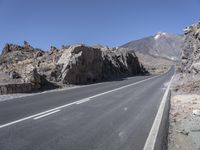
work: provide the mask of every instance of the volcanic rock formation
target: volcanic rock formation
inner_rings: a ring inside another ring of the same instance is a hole
[[[125,51],[120,50],[116,50],[102,49],[90,47],[82,45],[76,45],[74,46],[69,47],[71,48],[65,50],[62,55],[58,62],[58,64],[62,64],[63,66],[61,73],[61,76],[63,83],[78,84],[84,84],[99,81],[113,79],[118,79],[124,77],[136,75],[141,74],[145,74],[146,72],[142,65],[138,62],[137,56],[132,53],[129,53]]]
[[[45,52],[40,49],[34,48],[27,43],[29,42],[24,42],[23,46],[12,44],[6,44],[0,56],[0,81],[1,85],[10,84],[16,84],[29,83],[33,85],[39,89],[45,86],[54,84],[61,86],[65,84],[85,84],[102,81],[122,78],[134,75],[142,74],[146,74],[147,72],[140,63],[134,53],[129,53],[123,50],[117,49],[110,49],[106,47],[96,48],[91,47],[82,45],[62,46],[61,49],[51,46],[50,50]]]

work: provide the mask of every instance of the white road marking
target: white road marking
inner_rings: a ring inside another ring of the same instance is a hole
[[[94,86],[103,84],[106,82],[101,82],[99,83],[94,83],[86,85],[79,85],[78,87],[78,85],[70,87],[68,87],[60,89],[55,89],[42,92],[38,93],[24,94],[20,94],[4,95],[0,95],[0,102],[2,102],[8,100],[12,100],[17,98],[32,97],[30,96],[40,95],[48,93],[59,92],[66,91],[68,90],[81,88],[86,87]],[[133,77],[128,77],[125,79],[133,79],[139,77],[137,76]],[[108,81],[105,83],[112,83],[112,81]],[[22,99],[17,99],[20,100]]]
[[[77,102],[76,103],[76,104],[80,104],[86,102],[90,100],[90,98],[86,98],[86,99],[81,100]]]
[[[159,129],[163,115],[165,106],[167,99],[167,98],[170,88],[171,83],[174,77],[174,74],[171,79],[165,92],[160,105],[154,121],[151,129],[148,136],[144,146],[143,150],[154,150],[155,145],[157,137],[159,130]]]
[[[29,119],[34,118],[40,115],[54,111],[60,109],[73,105],[74,104],[81,103],[85,102],[82,100],[88,99],[90,99],[86,101],[88,101],[93,100],[91,99],[102,95],[103,95],[119,90],[135,85],[136,85],[143,82],[153,79],[157,77],[163,76],[161,75],[158,76],[156,76],[142,80],[134,83],[123,86],[122,87],[107,91],[108,92],[104,92],[93,96],[91,96],[87,98],[82,99],[68,104],[64,105],[51,109],[48,110],[40,113],[29,116],[15,121],[12,121],[12,122],[1,125],[0,124],[0,129],[14,124],[24,121]]]
[[[32,119],[36,120],[44,117],[55,113],[61,111],[59,109],[54,111],[53,111],[49,113],[39,116],[38,116]]]
[[[149,80],[157,77],[161,76],[160,74],[159,76],[155,76],[150,78],[139,81],[134,83],[123,86],[122,87],[107,91],[108,92],[104,92],[90,97],[87,97],[91,99],[102,95],[103,95],[116,91],[129,87],[135,85]]]
[[[48,110],[40,113],[29,116],[15,121],[1,125],[0,124],[0,129],[14,124],[27,120],[38,116],[40,115],[54,111],[58,109],[62,109],[61,108],[69,106],[75,104],[75,102],[72,102],[74,103],[70,103],[59,107],[57,107],[53,109]]]

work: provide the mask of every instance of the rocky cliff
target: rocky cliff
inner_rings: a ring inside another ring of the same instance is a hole
[[[200,54],[200,22],[198,22],[184,29],[184,37],[185,37],[183,50],[182,52],[181,63],[179,67],[177,67],[177,71],[174,79],[172,83],[172,91],[170,116],[169,119],[169,125],[168,148],[169,150],[180,149],[199,149],[200,145],[199,141],[200,137],[199,130],[195,130],[200,128],[199,124],[200,120],[199,114],[200,110]]]
[[[182,54],[182,71],[185,72],[189,72],[196,73],[194,74],[200,73],[200,22],[197,23],[192,25],[188,27],[184,30],[185,37],[184,46]]]
[[[85,84],[107,80],[117,79],[130,76],[141,74],[146,74],[147,72],[142,65],[138,60],[137,56],[133,53],[129,53],[121,49],[111,49],[103,47],[99,48],[92,47],[81,45],[63,46],[59,49],[55,47],[51,47],[49,51],[43,51],[40,49],[34,48],[27,43],[29,42],[24,42],[24,45],[6,44],[0,56],[0,81],[1,85],[10,84],[14,85],[23,83],[30,83],[39,89],[44,87],[60,85],[69,84]]]
[[[199,93],[200,91],[200,22],[197,23],[192,25],[184,29],[185,38],[184,43],[184,45],[181,58],[181,63],[180,67],[177,68],[178,73],[176,78],[177,80],[175,88],[177,90],[186,93]]]

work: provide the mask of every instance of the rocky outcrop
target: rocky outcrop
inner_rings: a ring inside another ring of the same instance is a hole
[[[195,141],[197,141],[200,139],[200,134],[197,134],[196,129],[200,127],[199,125],[200,119],[197,113],[200,107],[200,95],[199,97],[200,91],[200,22],[192,25],[188,27],[184,30],[185,37],[184,46],[182,54],[182,60],[181,65],[177,67],[177,71],[172,83],[171,88],[173,89],[171,95],[172,95],[171,102],[170,118],[169,125],[169,142],[168,149],[199,149],[200,143]]]
[[[181,58],[182,58],[181,64],[180,67],[177,67],[177,72],[176,79],[174,83],[174,90],[179,92],[182,93],[190,93],[199,94],[200,90],[200,22],[197,23],[192,25],[186,28],[185,28],[184,32],[185,36],[184,45]]]
[[[182,71],[185,72],[191,72],[197,74],[195,73],[200,73],[200,22],[197,23],[192,25],[188,27],[184,30],[185,36],[185,42],[182,54]]]
[[[39,74],[38,73],[36,68],[32,68],[34,69],[28,74],[27,73],[25,78],[27,83],[30,83],[37,86],[39,88],[40,88],[46,84],[47,82],[47,81],[44,76],[43,76]]]
[[[0,84],[4,85],[6,86],[3,87],[8,87],[9,90],[11,86],[12,87],[15,87],[15,85],[20,86],[20,84],[31,84],[34,91],[40,90],[46,88],[48,89],[58,87],[48,79],[50,79],[51,71],[53,70],[53,66],[55,66],[56,62],[53,62],[54,57],[58,60],[57,56],[58,57],[62,55],[57,51],[52,54],[33,47],[29,45],[29,43],[25,41],[23,46],[22,44],[22,46],[14,44],[6,44],[0,56]],[[26,91],[28,92],[30,90],[23,90],[20,92],[24,92]],[[15,90],[11,90],[13,94]]]
[[[6,44],[4,48],[3,49],[1,57],[0,55],[1,63],[14,63],[20,61],[27,60],[25,59],[30,59],[35,57],[35,55],[39,55],[40,56],[45,52],[39,49],[35,48],[34,48],[28,44],[29,43],[25,41],[23,46],[18,45],[14,44]]]
[[[122,50],[115,50],[113,51],[108,49],[102,48],[104,49],[95,48],[82,45],[74,45],[76,46],[72,46],[64,51],[61,57],[58,62],[58,64],[62,64],[63,66],[61,73],[61,79],[63,83],[74,84],[83,84],[100,81],[105,80],[120,78],[135,75],[147,73],[143,67],[139,62],[136,56],[132,53],[128,53]]]
[[[34,88],[39,90],[52,88],[60,86],[64,86],[64,84],[87,84],[89,83],[107,80],[117,79],[129,76],[147,73],[143,67],[139,62],[135,53],[129,53],[122,49],[104,47],[96,48],[82,45],[64,46],[60,49],[53,46],[51,46],[50,50],[46,52],[39,49],[34,48],[25,41],[23,46],[12,44],[7,44],[4,48],[0,57],[0,80],[1,85],[9,85],[8,88],[12,85],[15,87],[15,85],[19,86],[19,84],[31,84]],[[16,90],[11,90],[13,94]]]

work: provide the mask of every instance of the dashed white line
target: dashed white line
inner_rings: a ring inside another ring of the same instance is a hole
[[[29,116],[18,120],[14,121],[1,125],[0,124],[0,129],[8,126],[13,125],[20,122],[33,118],[34,118],[41,115],[54,111],[60,109],[70,106],[74,104],[79,104],[92,100],[92,98],[93,98],[103,95],[116,91],[126,88],[131,86],[136,85],[143,82],[153,79],[157,77],[161,76],[163,75],[158,75],[160,76],[156,76],[142,80],[134,83],[123,86],[112,90],[110,90],[106,92],[101,93],[93,96],[91,96],[87,98],[82,99],[68,104],[64,105],[51,109],[48,110],[40,113]]]
[[[76,103],[76,104],[80,104],[86,102],[90,100],[90,98],[86,98],[86,99],[81,100],[77,102]]]
[[[39,116],[38,116],[32,119],[36,120],[50,115],[60,111],[61,110],[56,110],[54,111],[53,111],[49,113]]]

